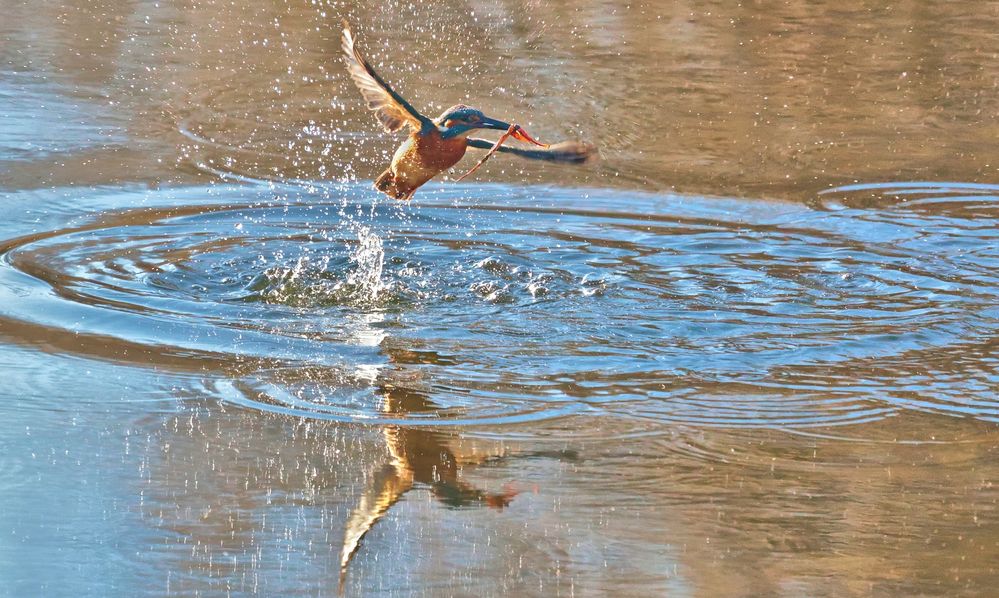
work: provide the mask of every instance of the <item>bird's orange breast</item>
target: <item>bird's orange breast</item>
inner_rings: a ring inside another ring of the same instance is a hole
[[[447,169],[457,163],[463,157],[467,147],[467,140],[461,136],[451,139],[445,139],[435,130],[429,134],[418,136],[417,151],[425,165],[431,168],[435,168],[439,171]]]
[[[460,161],[466,151],[467,143],[464,138],[445,139],[435,130],[423,135],[414,133],[400,146],[392,160],[392,168],[397,180],[404,180],[415,188]]]

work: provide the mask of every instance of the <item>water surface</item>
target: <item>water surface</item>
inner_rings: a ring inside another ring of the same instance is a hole
[[[0,83],[0,445],[0,593],[60,595],[371,595],[977,595],[997,581],[999,514],[996,509],[999,188],[995,183],[996,11],[976,4],[902,5],[886,10],[856,3],[761,6],[597,3],[444,3],[437,6],[90,2],[47,6],[1,1]],[[578,170],[494,159],[468,184],[432,182],[407,205],[378,198],[369,186],[396,142],[379,133],[338,65],[336,23],[342,14],[359,24],[362,43],[401,90],[430,113],[459,100],[523,123],[541,138],[588,137],[602,147],[600,163]]]

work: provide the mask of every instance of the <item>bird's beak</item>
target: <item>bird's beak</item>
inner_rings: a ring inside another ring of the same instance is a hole
[[[494,129],[498,130],[507,131],[511,127],[510,123],[487,117],[485,117],[480,121],[479,125],[481,128]]]
[[[540,142],[529,135],[523,128],[518,125],[512,125],[503,121],[486,117],[480,123],[480,127],[484,128],[500,130],[507,132],[516,139],[543,147],[549,146]]]

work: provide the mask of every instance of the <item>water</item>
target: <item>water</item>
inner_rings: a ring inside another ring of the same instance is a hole
[[[763,7],[489,3],[435,10],[404,6],[104,2],[42,7],[0,0],[0,33],[0,415],[0,595],[337,595],[977,595],[997,581],[997,359],[993,346],[999,326],[999,185],[995,185],[996,12],[978,7],[972,20],[958,3],[884,9],[857,4]],[[345,12],[358,24],[363,44],[411,100],[431,113],[468,93],[488,114],[518,119],[543,140],[586,136],[602,147],[601,163],[583,170],[493,159],[470,184],[431,183],[406,205],[375,196],[369,185],[392,151],[338,67],[335,22]]]

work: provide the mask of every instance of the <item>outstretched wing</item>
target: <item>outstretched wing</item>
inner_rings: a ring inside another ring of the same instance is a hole
[[[432,122],[418,112],[380,77],[355,47],[354,39],[348,24],[345,20],[342,38],[342,48],[345,54],[345,61],[350,75],[366,101],[369,109],[373,111],[387,132],[396,132],[406,124],[418,130],[428,125],[432,126]]]
[[[567,141],[549,146],[547,149],[523,149],[504,145],[499,147],[498,151],[502,153],[509,153],[524,158],[562,163],[580,164],[586,162],[596,154],[596,147],[589,143],[577,141]],[[476,138],[467,138],[468,146],[480,149],[491,149],[495,142]]]

